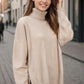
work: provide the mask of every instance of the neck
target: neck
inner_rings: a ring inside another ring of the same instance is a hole
[[[37,19],[41,20],[45,20],[45,17],[47,13],[47,11],[42,11],[36,8],[33,8],[33,10],[30,16]]]

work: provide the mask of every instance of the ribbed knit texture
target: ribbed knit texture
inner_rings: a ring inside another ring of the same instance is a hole
[[[29,84],[28,81],[29,80],[31,80],[32,84],[63,84],[63,68],[62,57],[61,46],[63,46],[63,45],[71,40],[72,40],[73,36],[73,32],[71,28],[71,25],[68,19],[65,15],[61,8],[60,10],[59,8],[58,13],[59,25],[59,33],[58,44],[57,46],[57,41],[56,34],[54,33],[45,19],[45,14],[46,16],[47,12],[43,12],[35,8],[33,8],[33,12],[28,16],[23,16],[25,17],[20,18],[17,24],[15,35],[13,49],[13,66],[14,76],[16,84]],[[58,54],[59,52],[59,56]]]

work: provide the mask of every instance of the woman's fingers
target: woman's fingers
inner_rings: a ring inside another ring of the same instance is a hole
[[[64,0],[59,0],[59,3],[62,3],[63,1]]]
[[[59,0],[57,7],[60,8],[62,8],[63,0]]]

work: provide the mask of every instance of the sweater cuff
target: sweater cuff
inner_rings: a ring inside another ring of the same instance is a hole
[[[57,12],[64,12],[64,8],[57,8]]]

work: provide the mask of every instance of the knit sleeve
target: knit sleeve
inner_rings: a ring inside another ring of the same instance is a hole
[[[16,27],[15,35],[13,49],[13,68],[14,76],[16,84],[28,84],[28,72],[27,57],[27,42],[25,32],[25,26],[22,20],[19,20]]]
[[[59,26],[58,39],[60,46],[62,46],[68,42],[73,39],[73,35],[74,35],[71,24],[64,12],[65,11],[61,8],[60,8],[56,11],[58,11],[58,18]]]

